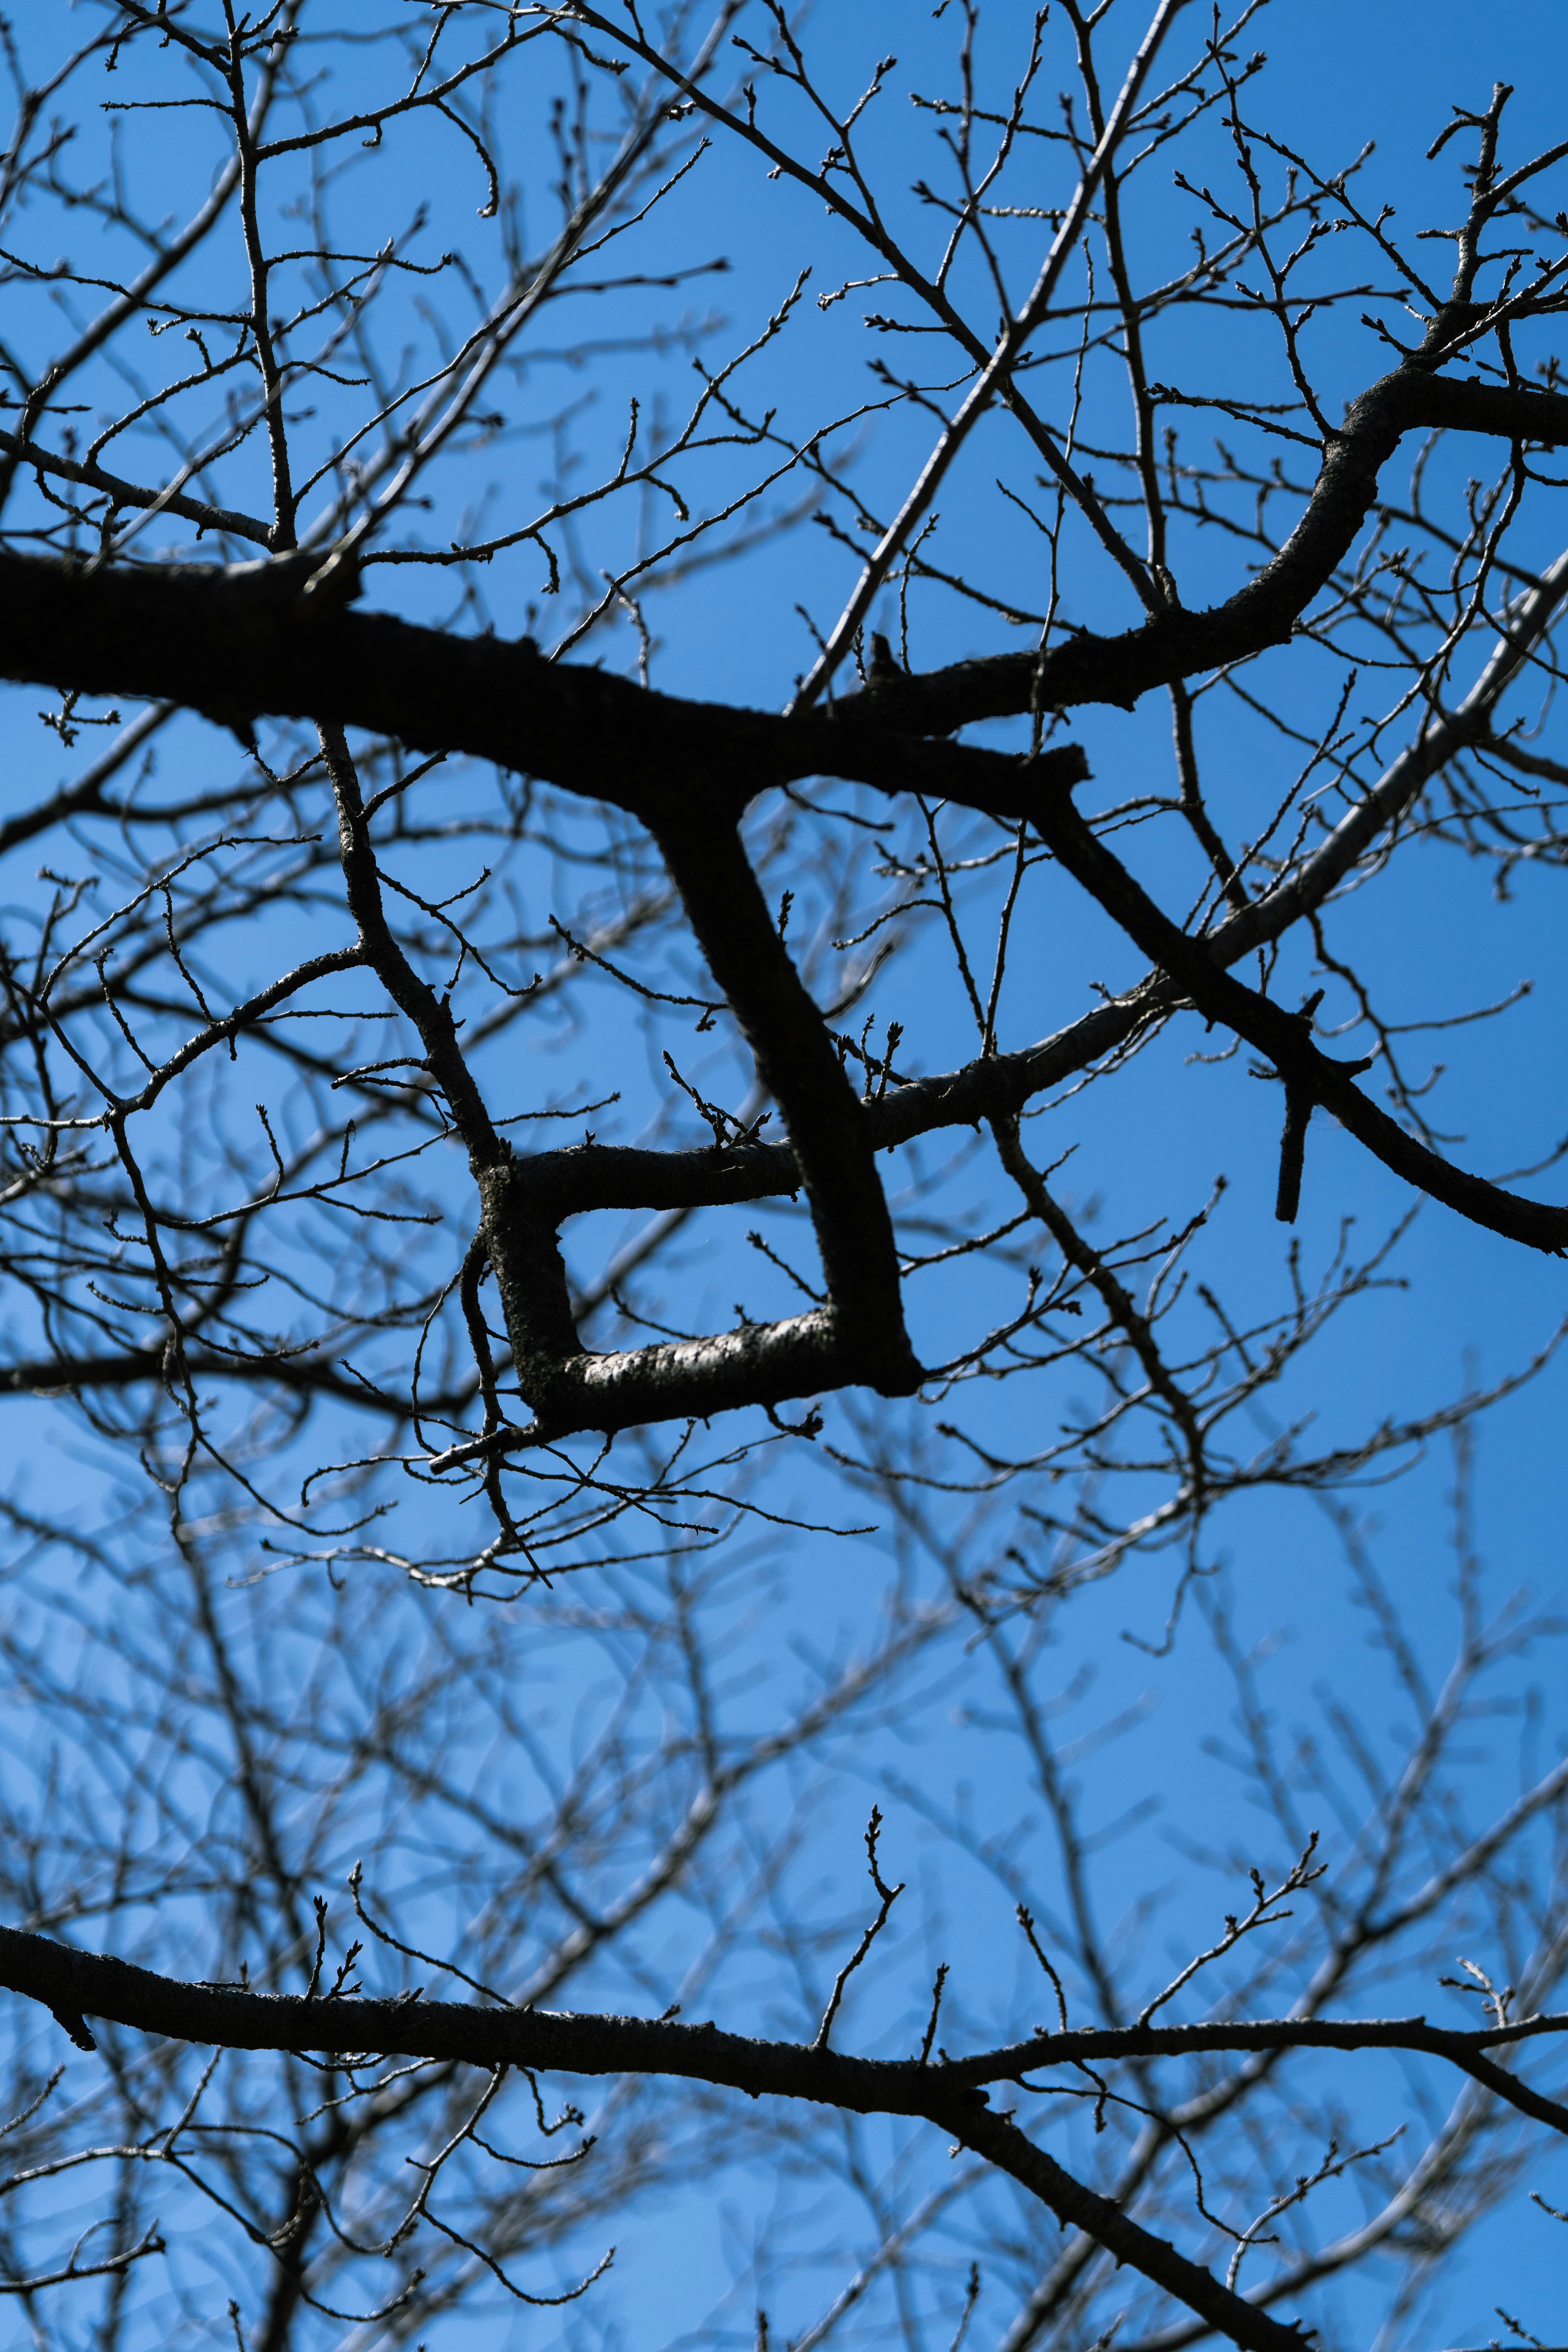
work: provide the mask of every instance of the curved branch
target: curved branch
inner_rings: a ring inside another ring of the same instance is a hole
[[[1252,579],[1222,604],[1197,613],[1176,607],[1118,636],[1078,631],[1045,655],[1012,654],[982,657],[931,672],[892,677],[842,698],[838,715],[856,722],[877,717],[895,725],[939,735],[983,719],[1099,702],[1131,709],[1143,693],[1241,660],[1289,641],[1292,631],[1349,551],[1376,500],[1379,471],[1408,432],[1438,429],[1472,432],[1555,447],[1568,442],[1568,395],[1450,379],[1409,362],[1377,382],[1350,405],[1343,427],[1327,443],[1309,504],[1284,546]]]

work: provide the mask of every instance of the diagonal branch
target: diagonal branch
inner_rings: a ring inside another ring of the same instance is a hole
[[[1163,0],[1135,56],[1110,119],[1082,172],[1078,189],[1060,223],[1029,298],[1007,323],[988,361],[944,430],[900,509],[867,561],[859,581],[791,708],[797,712],[811,707],[826,689],[866,620],[894,562],[930,506],[970,431],[1006,385],[1027,341],[1046,312],[1060,275],[1080,237],[1099,185],[1108,170],[1169,26],[1187,0]]]
[[[1352,1068],[1335,1062],[1312,1044],[1306,1023],[1216,966],[1204,942],[1186,934],[1158,906],[1090,829],[1064,795],[1044,803],[1031,822],[1064,866],[1150,959],[1163,968],[1206,1017],[1223,1024],[1264,1053],[1300,1099],[1324,1107],[1388,1168],[1412,1184],[1480,1225],[1551,1255],[1568,1250],[1568,1209],[1531,1202],[1457,1168],[1410,1135],[1353,1085]]]
[[[1377,498],[1378,472],[1410,431],[1456,430],[1555,447],[1568,443],[1568,395],[1451,379],[1408,362],[1380,380],[1350,404],[1343,426],[1327,442],[1308,506],[1285,544],[1247,583],[1224,602],[1199,613],[1175,607],[1118,636],[1075,632],[1042,656],[1023,653],[984,656],[931,672],[890,678],[846,696],[837,707],[841,717],[858,719],[875,715],[912,730],[942,734],[981,719],[1100,702],[1130,709],[1143,693],[1240,661],[1289,641],[1293,629],[1345,558]]]

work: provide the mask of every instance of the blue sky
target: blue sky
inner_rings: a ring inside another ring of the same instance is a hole
[[[1361,185],[1396,203],[1402,229],[1453,216],[1458,147],[1429,166],[1423,152],[1454,103],[1481,106],[1497,79],[1516,84],[1508,130],[1516,152],[1563,136],[1568,20],[1552,0],[1485,9],[1463,0],[1275,0],[1253,28],[1270,62],[1255,106],[1285,138],[1331,167],[1377,141]],[[1525,869],[1505,905],[1452,849],[1424,845],[1342,919],[1339,933],[1400,1018],[1457,1013],[1531,982],[1532,995],[1504,1022],[1445,1034],[1445,1116],[1475,1165],[1510,1166],[1568,1133],[1561,1033],[1565,938],[1550,871]],[[1234,1696],[1191,1615],[1169,1655],[1152,1657],[1170,1606],[1169,1566],[1135,1564],[1065,1612],[1054,1633],[1053,1678],[1093,1677],[1073,1722],[1131,1721],[1093,1760],[1095,1818],[1131,1824],[1093,1864],[1098,1896],[1114,1915],[1130,1885],[1163,1891],[1147,1965],[1186,1948],[1224,1906],[1224,1882],[1191,1861],[1190,1823],[1201,1819],[1215,1844],[1244,1845],[1250,1823],[1222,1756]],[[888,1811],[889,1850],[923,1905],[883,1979],[846,2013],[855,2038],[902,2033],[933,1949],[952,1961],[971,2014],[1004,2027],[1030,1998],[1001,1887],[938,1843],[898,1790],[914,1781],[935,1809],[964,1784],[978,1813],[1005,1822],[1031,1810],[1013,1746],[984,1727],[984,1660],[967,1659],[917,1725],[888,1725],[810,1798],[820,1885],[854,1909],[861,1821],[873,1793]],[[1397,1259],[1401,1285],[1357,1304],[1321,1340],[1283,1412],[1309,1404],[1331,1431],[1421,1410],[1527,1360],[1568,1310],[1565,1271],[1426,1205]],[[1103,1201],[1101,1233],[1192,1212],[1223,1172],[1229,1186],[1214,1231],[1227,1276],[1248,1298],[1278,1295],[1285,1242],[1272,1219],[1275,1111],[1239,1063],[1197,1070],[1185,1058],[1200,1041],[1182,1030],[1075,1117],[1068,1197]],[[1375,1738],[1401,1726],[1374,1631],[1351,1601],[1335,1529],[1310,1499],[1265,1497],[1231,1509],[1211,1540],[1243,1644],[1267,1641],[1280,1721],[1314,1718],[1325,1689]],[[651,605],[660,686],[776,707],[808,653],[795,604],[827,620],[849,580],[842,552],[812,530]],[[809,263],[813,296],[855,267],[846,240],[800,192],[767,183],[754,156],[719,148],[671,205],[672,238],[734,255],[739,268],[690,291],[693,314],[712,300],[743,334],[754,331]],[[1563,1587],[1563,1368],[1556,1366],[1489,1418],[1476,1471],[1479,1541],[1498,1589],[1551,1596]],[[642,2352],[692,2327],[723,2290],[728,2260],[752,2218],[742,2196],[738,2217],[683,2209],[628,2231],[613,2285],[624,2342]],[[1353,1501],[1435,1672],[1452,1636],[1451,1458],[1441,1446],[1398,1485]],[[868,137],[895,183],[916,169],[910,88],[938,84],[952,33],[922,6],[850,0],[811,27],[847,86],[879,53],[900,50],[900,67]],[[1095,912],[1064,888],[1020,942],[1006,1045],[1023,1044],[1084,1009],[1090,978],[1115,984],[1137,968]],[[1536,2327],[1553,2324],[1563,2241],[1518,2197],[1466,2249],[1443,2317],[1454,2342],[1485,2342],[1500,2277]],[[862,1638],[877,1621],[892,1538],[886,1528],[847,1549],[803,1538],[787,1550],[788,1623],[826,1650]],[[1366,1237],[1403,1214],[1408,1194],[1322,1120],[1312,1128],[1300,1241],[1309,1269],[1329,1259],[1346,1214]],[[856,307],[808,304],[778,356],[773,391],[795,410],[860,383]],[[1218,696],[1201,716],[1218,803],[1239,831],[1273,786],[1274,741]],[[901,983],[898,1005],[921,1067],[948,1067],[972,1051],[957,988],[933,957]],[[1098,790],[1118,794],[1165,752],[1163,711],[1083,715]],[[679,1284],[684,1320],[726,1318],[747,1253],[722,1226],[690,1252]],[[944,492],[944,545],[993,559],[983,476],[1002,443],[977,439],[973,469]],[[1317,356],[1325,386],[1345,397],[1383,364],[1374,337],[1348,317],[1324,328]],[[426,191],[467,220],[478,200],[450,154],[418,137],[404,152],[399,195]],[[859,463],[868,496],[891,497],[923,451],[924,432],[899,419],[868,436]],[[38,1402],[9,1408],[12,1447],[38,1444],[40,1463],[100,1464],[99,1450]],[[1518,1717],[1477,1727],[1477,1817],[1518,1780]],[[977,1290],[963,1280],[915,1308],[921,1352],[934,1360],[973,1328]],[[916,661],[943,659],[1008,640],[933,606],[917,620]],[[586,442],[614,444],[626,393],[653,388],[648,362],[610,359]],[[1514,1673],[1515,1696],[1538,1681],[1545,1755],[1563,1744],[1562,1673],[1546,1652]],[[17,772],[52,774],[26,692],[5,714]],[[1087,574],[1070,584],[1076,618],[1127,626],[1121,589]],[[770,1491],[824,1510],[844,1493],[793,1457]],[[521,562],[492,583],[497,625],[520,630],[533,589]],[[371,573],[371,599],[427,614],[437,594],[385,570]],[[192,727],[173,735],[165,776],[202,772],[213,739]],[[986,37],[1016,45],[1032,12],[1008,0],[989,14]],[[601,1004],[595,1050],[613,1059],[631,1045],[631,1024]],[[1236,577],[1224,550],[1193,558],[1201,589],[1216,595]],[[992,1423],[1017,1440],[1039,1408],[1009,1391]],[[1023,1843],[1047,1897],[1060,1891],[1038,1827]],[[498,2319],[468,2341],[550,2341]],[[774,1677],[793,1672],[775,1627],[760,1643]],[[1542,557],[1568,536],[1542,498]],[[1414,2007],[1448,1998],[1401,1982],[1388,1997]],[[542,367],[542,408],[576,378]],[[654,1098],[651,1079],[623,1111],[627,1134]],[[585,1224],[569,1244],[585,1265],[595,1234]],[[682,379],[674,362],[656,374],[671,399]],[[1020,534],[1007,559],[1026,571],[1029,542]],[[543,1088],[558,1075],[548,1061],[528,1073]]]

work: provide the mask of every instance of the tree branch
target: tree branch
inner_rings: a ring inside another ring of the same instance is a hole
[[[982,657],[923,674],[901,675],[845,696],[837,707],[840,718],[854,721],[876,715],[895,725],[940,735],[981,719],[1100,702],[1131,709],[1143,693],[1238,661],[1289,641],[1293,627],[1329,582],[1376,502],[1378,473],[1407,432],[1462,430],[1554,447],[1568,443],[1568,395],[1450,379],[1409,362],[1376,383],[1350,405],[1343,426],[1327,444],[1307,508],[1283,547],[1253,578],[1223,603],[1200,613],[1175,608],[1119,636],[1078,631],[1044,655],[1015,654]]]
[[[102,2017],[130,2029],[224,2048],[405,2056],[588,2074],[666,2075],[852,2110],[924,2117],[1012,2175],[1049,2207],[1250,2352],[1299,2352],[1300,2335],[1242,2298],[1070,2174],[987,2101],[984,2085],[1049,2065],[1204,2052],[1305,2048],[1415,2050],[1446,2058],[1523,2113],[1568,2133],[1568,2109],[1535,2093],[1486,2056],[1487,2048],[1568,2031],[1568,2014],[1469,2032],[1445,2032],[1418,2018],[1342,2021],[1305,2019],[1063,2031],[933,2069],[916,2059],[882,2061],[843,2055],[826,2047],[762,2041],[683,2021],[425,2002],[416,1996],[325,2000],[258,1993],[228,1985],[185,1983],[24,1931],[0,1927],[0,1985],[47,2007],[85,2047],[91,2044],[81,2020]]]

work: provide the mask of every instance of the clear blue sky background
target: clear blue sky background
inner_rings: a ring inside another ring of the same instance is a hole
[[[1479,108],[1499,79],[1518,86],[1508,122],[1515,152],[1568,134],[1568,19],[1559,1],[1275,0],[1248,35],[1271,60],[1254,107],[1280,134],[1331,165],[1378,142],[1362,185],[1398,204],[1401,227],[1454,214],[1455,148],[1435,167],[1420,159],[1454,101]],[[1525,872],[1504,908],[1448,849],[1416,853],[1346,929],[1391,1005],[1455,1013],[1531,980],[1535,994],[1503,1027],[1458,1032],[1442,1043],[1454,1076],[1444,1107],[1479,1163],[1507,1166],[1568,1131],[1561,1018],[1568,966],[1556,877]],[[1121,1637],[1159,1635],[1170,1579],[1137,1566],[1073,1607],[1061,1633],[1059,1684],[1094,1668],[1084,1725],[1146,1703],[1139,1727],[1096,1759],[1098,1814],[1108,1822],[1155,1794],[1160,1806],[1096,1865],[1111,1912],[1131,1886],[1164,1885],[1172,1900],[1154,1938],[1180,1951],[1222,1908],[1219,1883],[1192,1871],[1170,1836],[1173,1818],[1237,1819],[1231,1778],[1204,1745],[1231,1704],[1196,1626],[1160,1662]],[[1568,1273],[1427,1206],[1399,1261],[1409,1286],[1355,1308],[1314,1352],[1310,1386],[1336,1428],[1418,1410],[1525,1360],[1568,1309]],[[1198,1205],[1217,1171],[1231,1179],[1224,1232],[1234,1280],[1277,1286],[1283,1243],[1270,1218],[1275,1136],[1241,1070],[1189,1071],[1184,1036],[1086,1114],[1075,1182],[1108,1193],[1115,1230]],[[960,1717],[982,1675],[975,1666],[910,1744],[891,1730],[847,1764],[837,1803],[818,1812],[824,1878],[839,1853],[847,1904],[858,1876],[858,1833],[869,1795],[882,1794],[895,1869],[916,1879],[974,2016],[1016,2017],[1016,1945],[1001,1890],[952,1861],[888,1795],[889,1775],[916,1778],[935,1801],[967,1780],[981,1814],[1022,1811],[1015,1755]],[[1311,1503],[1268,1500],[1231,1511],[1218,1538],[1245,1638],[1281,1634],[1277,1704],[1306,1719],[1321,1682],[1377,1727],[1394,1710],[1363,1622],[1345,1603],[1337,1541]],[[665,640],[656,676],[667,688],[776,705],[806,653],[789,635],[796,596],[826,619],[846,583],[842,558],[810,532],[733,575],[715,572],[650,612]],[[1479,1471],[1481,1539],[1500,1588],[1563,1586],[1564,1368],[1555,1368],[1489,1421]],[[807,260],[828,285],[838,248],[806,197],[766,183],[754,159],[718,150],[681,202],[748,261],[714,296],[741,327],[754,328]],[[626,2232],[607,2296],[620,2299],[622,2340],[635,2352],[667,2344],[698,2321],[724,2283],[728,2223],[715,2211],[683,2208]],[[1445,2314],[1408,2342],[1482,2344],[1494,2330],[1498,2280],[1536,2328],[1559,2326],[1568,2237],[1518,2200],[1470,2243]],[[1366,1507],[1378,1522],[1377,1553],[1434,1660],[1449,1638],[1448,1462],[1443,1454]],[[814,19],[813,38],[841,56],[846,84],[884,50],[903,52],[880,138],[893,171],[917,123],[902,89],[936,86],[951,31],[910,0],[843,0]],[[1057,927],[1023,940],[1014,1045],[1082,1009],[1084,978],[1122,976],[1097,916],[1063,900]],[[1310,1264],[1326,1257],[1347,1209],[1371,1233],[1401,1213],[1405,1194],[1341,1135],[1318,1125],[1312,1134],[1301,1235]],[[869,1621],[885,1548],[868,1540],[858,1567],[837,1545],[796,1546],[793,1615],[825,1647]],[[1163,713],[1086,718],[1081,732],[1108,790],[1163,751]],[[934,975],[906,1012],[923,1067],[948,1066],[968,1052],[952,991]],[[1215,705],[1210,751],[1239,830],[1267,751]],[[785,397],[814,397],[816,369],[857,331],[847,303],[781,346]],[[849,2035],[873,2048],[926,1963],[931,1932],[909,1934],[907,1965],[846,2014]],[[1325,379],[1348,394],[1381,366],[1373,337],[1346,322],[1324,347]],[[905,477],[920,439],[899,426],[871,441],[867,478],[885,489]],[[7,1407],[9,1444],[61,1443],[46,1406]],[[550,2343],[552,2324],[499,2318],[463,2343]],[[1502,1795],[1518,1763],[1505,1727],[1477,1801]],[[725,1320],[740,1252],[698,1268]],[[1560,1670],[1542,1688],[1549,1754],[1565,1729]],[[1023,0],[994,0],[988,23],[1016,42],[1032,14]],[[36,722],[25,696],[7,717],[37,774]],[[916,644],[917,661],[971,650],[959,637]],[[966,526],[960,482],[945,526],[961,543]],[[936,1313],[921,1349],[942,1353],[942,1318],[961,1298]],[[987,2341],[1004,2318],[989,2303],[975,2324]],[[392,601],[394,574],[373,574],[374,602]],[[18,20],[53,13],[48,0],[27,0]],[[1129,619],[1111,600],[1080,616]],[[1228,578],[1224,550],[1214,557],[1213,593]],[[416,184],[423,147],[413,144],[405,173]],[[523,624],[497,602],[502,628]]]

